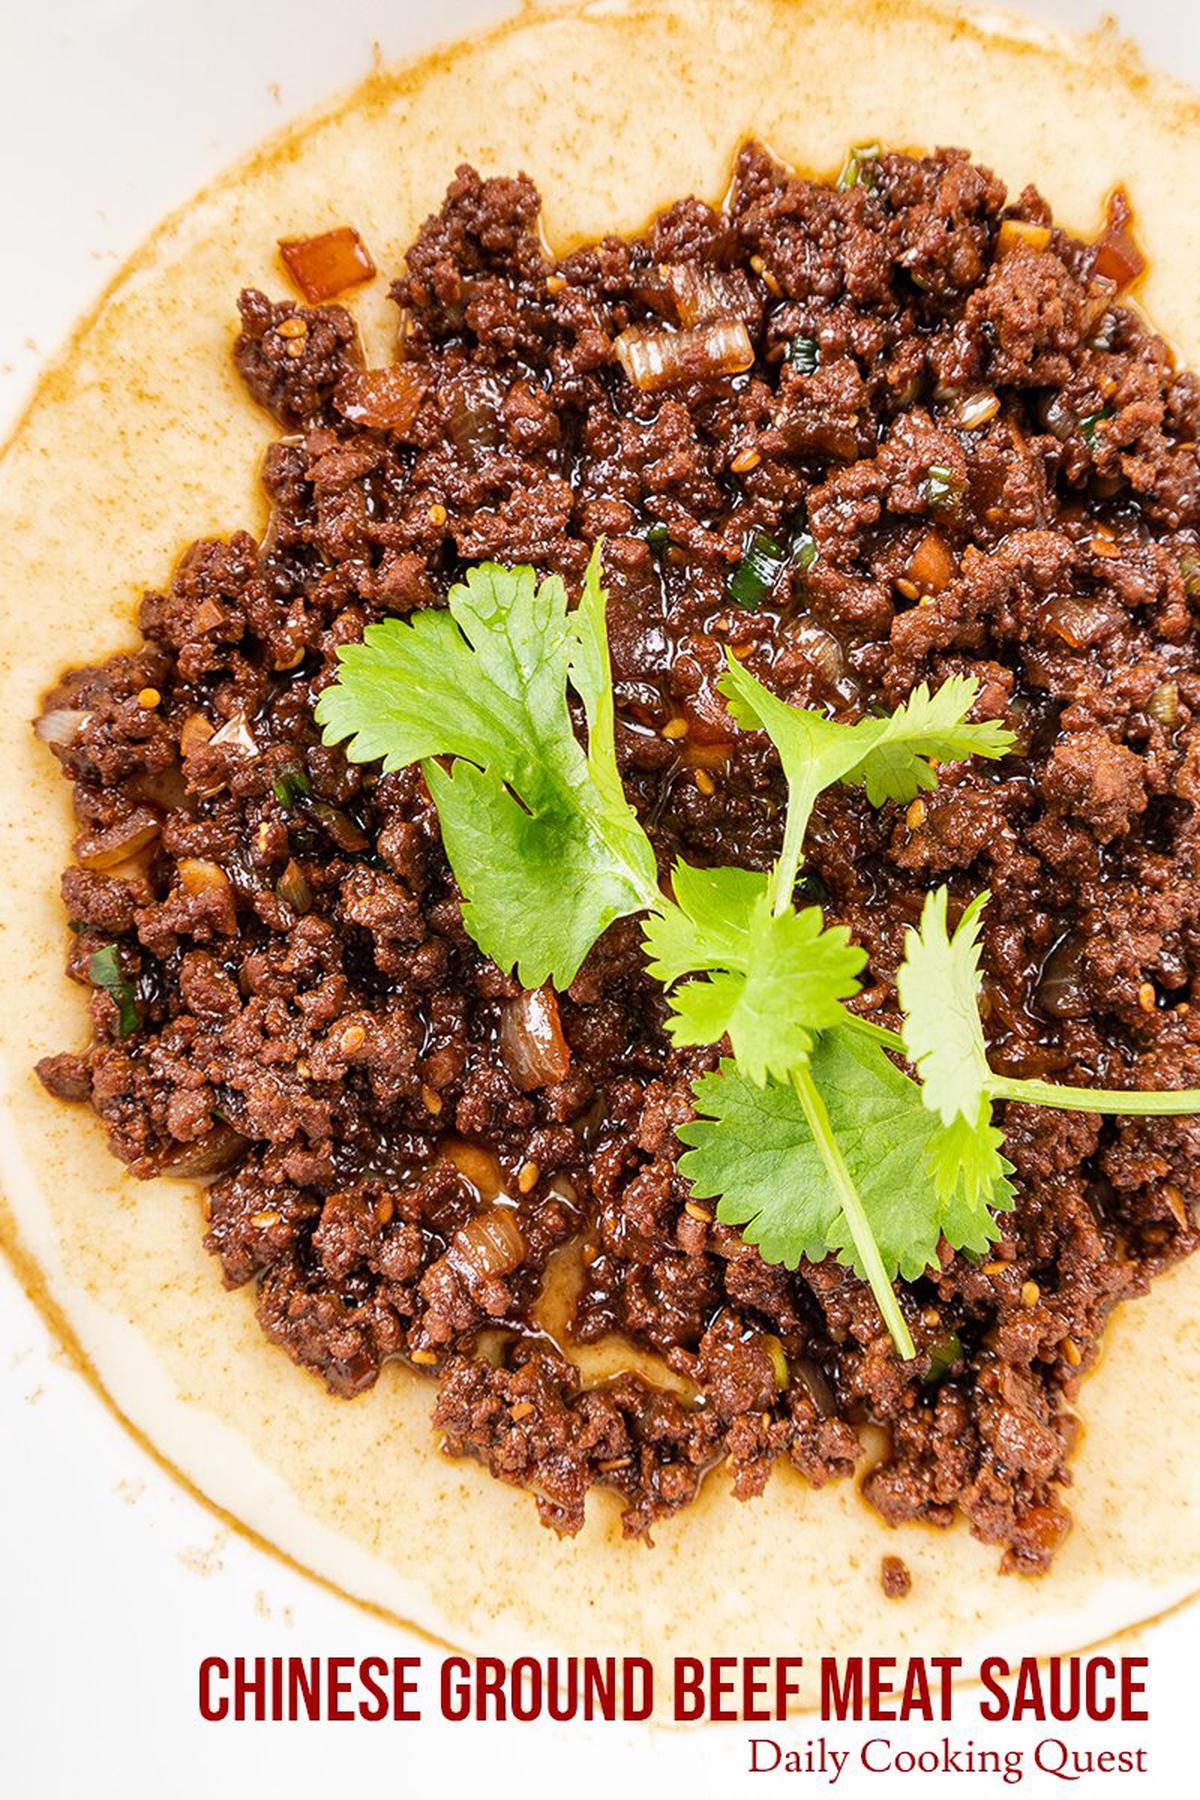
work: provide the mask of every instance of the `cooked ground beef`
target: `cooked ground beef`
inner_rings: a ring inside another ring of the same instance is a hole
[[[904,1599],[911,1590],[912,1582],[911,1573],[902,1559],[895,1555],[886,1555],[881,1559],[880,1576],[881,1586],[886,1597],[890,1599]]]
[[[468,939],[422,776],[356,767],[318,741],[311,710],[342,645],[379,617],[440,603],[468,560],[530,561],[578,586],[593,539],[604,534],[621,771],[660,856],[765,868],[779,849],[783,785],[775,753],[758,734],[735,734],[714,684],[727,644],[782,695],[849,720],[956,672],[979,676],[978,716],[1007,720],[1020,748],[999,765],[954,767],[926,800],[876,811],[848,788],[824,793],[813,816],[805,885],[870,953],[863,1005],[892,1025],[901,937],[931,885],[993,892],[985,923],[986,1013],[995,1064],[1005,1072],[1111,1085],[1200,1084],[1200,1014],[1189,1009],[1200,931],[1200,661],[1190,603],[1200,598],[1200,388],[1030,189],[1008,206],[1002,184],[959,152],[884,157],[846,191],[793,177],[753,144],[741,152],[725,210],[685,199],[637,236],[547,258],[532,184],[459,171],[392,290],[405,325],[397,356],[421,389],[415,415],[388,430],[364,420],[358,339],[348,313],[243,295],[237,366],[284,430],[262,471],[273,513],[266,537],[197,542],[141,611],[141,648],[67,675],[46,703],[81,828],[62,890],[74,929],[69,973],[87,982],[93,954],[113,944],[132,994],[93,985],[91,1047],[40,1065],[53,1093],[90,1101],[134,1174],[209,1175],[206,1240],[232,1286],[255,1281],[264,1331],[342,1396],[361,1392],[395,1356],[429,1369],[446,1446],[535,1491],[543,1518],[573,1533],[594,1482],[620,1490],[631,1535],[692,1500],[708,1467],[724,1458],[739,1496],[757,1495],[781,1456],[817,1485],[857,1469],[865,1421],[887,1433],[863,1490],[887,1520],[948,1524],[958,1510],[1013,1570],[1042,1569],[1063,1535],[1073,1400],[1111,1307],[1196,1244],[1200,1120],[1109,1121],[1011,1106],[1003,1120],[1020,1196],[989,1259],[952,1254],[901,1297],[920,1355],[898,1361],[868,1289],[832,1260],[788,1275],[694,1203],[676,1169],[692,1079],[714,1056],[669,1047],[661,992],[644,974],[636,920],[612,927],[558,1005],[570,1062],[538,1085],[517,1081],[502,1037],[520,992]],[[686,325],[699,295],[749,331],[754,367],[730,378],[690,354],[674,383],[640,392],[613,355],[620,331]],[[661,1385],[629,1373],[587,1389],[537,1311],[549,1258],[575,1256],[580,1286],[568,1341],[617,1334],[665,1360]],[[733,604],[724,585],[754,529],[786,542],[804,528],[815,548],[756,610]],[[120,998],[136,1002],[137,1028],[121,1036]]]

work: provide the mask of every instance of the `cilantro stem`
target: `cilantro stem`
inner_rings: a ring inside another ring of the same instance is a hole
[[[994,1098],[1085,1113],[1108,1113],[1122,1115],[1174,1115],[1200,1112],[1200,1090],[1107,1090],[1056,1084],[1037,1080],[993,1075],[987,1087]]]
[[[773,913],[777,918],[793,904],[795,885],[803,858],[803,845],[812,809],[811,796],[798,797],[793,790],[788,807],[783,844],[772,874]]]
[[[847,1009],[842,1022],[858,1034],[865,1037],[878,1044],[901,1055],[906,1054],[903,1040],[899,1034],[879,1025],[860,1015],[855,1014]]]
[[[800,1066],[792,1071],[792,1083],[803,1109],[807,1125],[831,1179],[868,1281],[895,1346],[903,1359],[912,1360],[916,1353],[907,1325],[884,1267],[877,1243],[858,1192],[832,1129],[826,1107],[808,1066]]]

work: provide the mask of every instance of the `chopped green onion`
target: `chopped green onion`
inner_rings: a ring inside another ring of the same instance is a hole
[[[806,528],[801,528],[791,538],[789,544],[789,562],[802,573],[807,571],[817,560],[818,550],[815,540]]]
[[[788,349],[786,359],[789,365],[797,369],[801,374],[810,375],[815,372],[820,360],[820,351],[818,341],[808,336],[800,335],[792,339]]]
[[[943,1379],[951,1367],[963,1357],[963,1347],[957,1332],[951,1332],[930,1347],[930,1365],[927,1373],[923,1378],[924,1384],[931,1385]]]
[[[272,789],[274,796],[284,810],[292,810],[300,799],[309,797],[312,792],[311,782],[306,772],[297,766],[285,770],[272,781]]]
[[[1079,420],[1079,430],[1088,448],[1094,451],[1097,446],[1096,427],[1100,421],[1114,416],[1115,408],[1110,404],[1106,404],[1095,412]]]
[[[859,185],[873,187],[876,176],[876,164],[881,153],[881,146],[878,142],[851,147],[836,184],[840,191],[845,191]]]
[[[741,560],[726,579],[725,590],[728,597],[739,605],[752,609],[758,607],[774,588],[789,559],[788,553],[772,538],[764,532],[755,529],[747,538]]]
[[[659,555],[670,545],[671,539],[669,527],[661,522],[655,522],[646,528],[643,534],[643,540],[655,555]]]
[[[119,1036],[124,1037],[136,1032],[140,1024],[140,1016],[132,984],[122,976],[116,945],[109,945],[91,954],[88,963],[88,976],[92,984],[108,993],[118,1010]]]
[[[785,1351],[782,1342],[776,1335],[764,1334],[761,1341],[770,1358],[772,1364],[776,1389],[781,1392],[786,1391],[790,1381],[790,1371]]]
[[[951,503],[958,496],[958,485],[950,468],[940,465],[930,466],[925,487],[925,497],[928,508],[936,510]]]

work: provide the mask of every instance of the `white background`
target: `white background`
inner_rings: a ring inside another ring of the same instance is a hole
[[[440,1797],[565,1781],[584,1799],[626,1779],[637,1793],[670,1781],[701,1797],[747,1790],[746,1729],[682,1732],[571,1727],[408,1725],[204,1726],[196,1711],[196,1665],[202,1654],[398,1655],[420,1647],[248,1544],[172,1483],[123,1431],[60,1356],[2,1261],[0,1268],[0,1794],[19,1800],[182,1800],[349,1792],[369,1780],[374,1800],[426,1790]],[[147,229],[238,153],[287,119],[366,73],[375,43],[391,59],[503,14],[503,0],[443,0],[436,12],[412,0],[340,0],[327,11],[304,0],[0,0],[0,175],[0,431],[25,398],[39,365]],[[1198,1620],[1194,1611],[1165,1622],[1148,1637],[1154,1721],[1148,1731],[1073,1733],[1071,1741],[1099,1748],[1150,1743],[1150,1778],[1030,1779],[1006,1788],[994,1777],[942,1778],[937,1793],[1195,1793],[1193,1731]],[[1200,29],[1188,0],[1119,7],[1153,59],[1200,82]],[[896,1787],[846,1776],[831,1791],[816,1777],[775,1777],[786,1793],[924,1793],[921,1777]],[[1084,26],[1100,15],[1092,0],[1031,0],[1026,9]],[[757,1727],[799,1747],[820,1728],[801,1720],[789,1728]],[[1030,1745],[1039,1733],[981,1731],[979,1742]],[[941,1739],[937,1729],[901,1734],[913,1747]],[[834,1728],[829,1739],[853,1747],[856,1733]],[[972,1736],[968,1709],[955,1737]]]

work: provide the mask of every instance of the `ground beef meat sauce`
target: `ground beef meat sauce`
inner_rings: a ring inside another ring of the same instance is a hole
[[[141,649],[64,677],[39,725],[73,783],[80,833],[62,888],[74,931],[69,973],[93,987],[91,1048],[41,1063],[51,1092],[92,1104],[131,1171],[206,1178],[207,1243],[231,1285],[257,1282],[262,1329],[343,1397],[363,1391],[393,1356],[429,1370],[446,1447],[533,1491],[547,1524],[577,1531],[591,1483],[620,1490],[631,1535],[693,1499],[706,1468],[725,1458],[740,1497],[757,1494],[782,1456],[816,1485],[862,1468],[864,1423],[887,1434],[863,1490],[886,1520],[947,1524],[957,1511],[1018,1570],[1043,1568],[1065,1531],[1072,1400],[1111,1306],[1196,1245],[1200,1120],[1111,1121],[1010,1106],[1004,1124],[1020,1192],[988,1261],[952,1254],[904,1296],[919,1358],[898,1361],[866,1287],[832,1260],[787,1274],[693,1200],[676,1167],[694,1079],[713,1053],[671,1050],[661,989],[644,975],[636,920],[612,927],[567,993],[529,998],[470,942],[420,772],[380,775],[321,745],[311,711],[344,645],[374,619],[440,603],[468,560],[530,562],[578,587],[593,540],[604,535],[621,772],[660,857],[767,867],[779,849],[784,788],[774,752],[758,734],[736,733],[714,685],[726,647],[788,699],[850,719],[959,672],[981,679],[976,716],[1006,720],[1020,744],[1002,763],[957,766],[933,795],[876,811],[849,788],[823,794],[808,835],[807,888],[871,953],[864,1004],[890,1025],[901,937],[933,885],[993,892],[984,923],[987,1031],[1003,1072],[1111,1085],[1200,1083],[1200,1025],[1187,996],[1200,933],[1198,659],[1189,601],[1200,595],[1200,388],[1120,298],[1137,260],[1121,204],[1099,246],[1065,237],[1032,189],[1016,201],[961,152],[856,160],[841,187],[794,178],[753,145],[741,151],[726,209],[680,201],[637,237],[547,258],[532,184],[460,170],[393,288],[404,327],[393,368],[365,370],[349,313],[243,294],[237,366],[284,433],[266,455],[269,532],[192,545],[167,590],[144,599]],[[752,607],[728,589],[756,531],[782,546],[809,539]],[[615,1334],[655,1366],[585,1386],[567,1353]]]

